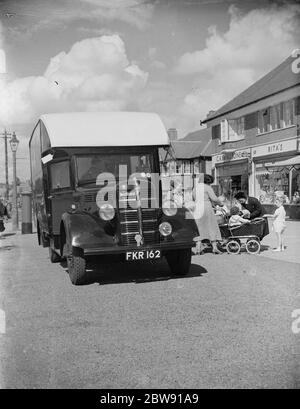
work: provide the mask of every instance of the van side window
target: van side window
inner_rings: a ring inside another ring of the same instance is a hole
[[[69,161],[61,161],[63,162],[53,163],[50,168],[51,180],[51,188],[52,190],[56,189],[60,189],[70,187],[70,176],[69,165]]]

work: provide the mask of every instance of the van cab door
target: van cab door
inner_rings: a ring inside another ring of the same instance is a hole
[[[73,201],[73,190],[71,185],[70,170],[70,163],[69,159],[66,159],[58,161],[52,162],[49,166],[49,193],[48,200],[50,209],[51,219],[51,226],[52,234],[56,235],[60,235],[60,226],[62,214],[67,211],[71,210],[71,205]]]
[[[41,191],[42,191],[39,205],[40,212],[40,216],[41,230],[48,233],[49,235],[50,231],[49,220],[49,216],[51,212],[51,208],[49,206],[49,202],[48,198],[49,194],[48,171],[47,166],[43,166],[42,172],[42,182],[43,186]]]

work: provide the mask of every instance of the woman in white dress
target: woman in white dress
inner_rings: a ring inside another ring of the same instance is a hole
[[[199,236],[195,237],[196,245],[196,252],[201,253],[201,240],[208,240],[212,243],[213,253],[217,254],[221,254],[223,253],[217,249],[217,241],[221,240],[221,236],[220,231],[212,205],[214,203],[222,207],[223,203],[215,194],[211,186],[214,180],[211,175],[205,174],[200,176],[194,190],[195,209],[194,209],[193,213],[197,227],[199,232]]]

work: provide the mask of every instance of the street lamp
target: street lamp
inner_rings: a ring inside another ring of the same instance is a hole
[[[16,136],[15,132],[14,131],[10,140],[10,144],[13,155],[13,215],[12,224],[13,230],[17,230],[18,228],[18,215],[17,196],[17,189],[16,168],[16,153],[18,148],[19,142],[19,141]]]

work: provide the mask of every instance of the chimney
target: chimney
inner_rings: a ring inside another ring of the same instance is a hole
[[[209,117],[213,115],[216,111],[217,110],[210,110],[208,113],[206,118],[208,119]]]
[[[172,141],[176,140],[178,139],[178,135],[177,130],[176,128],[169,128],[167,132],[169,137],[169,140]]]

